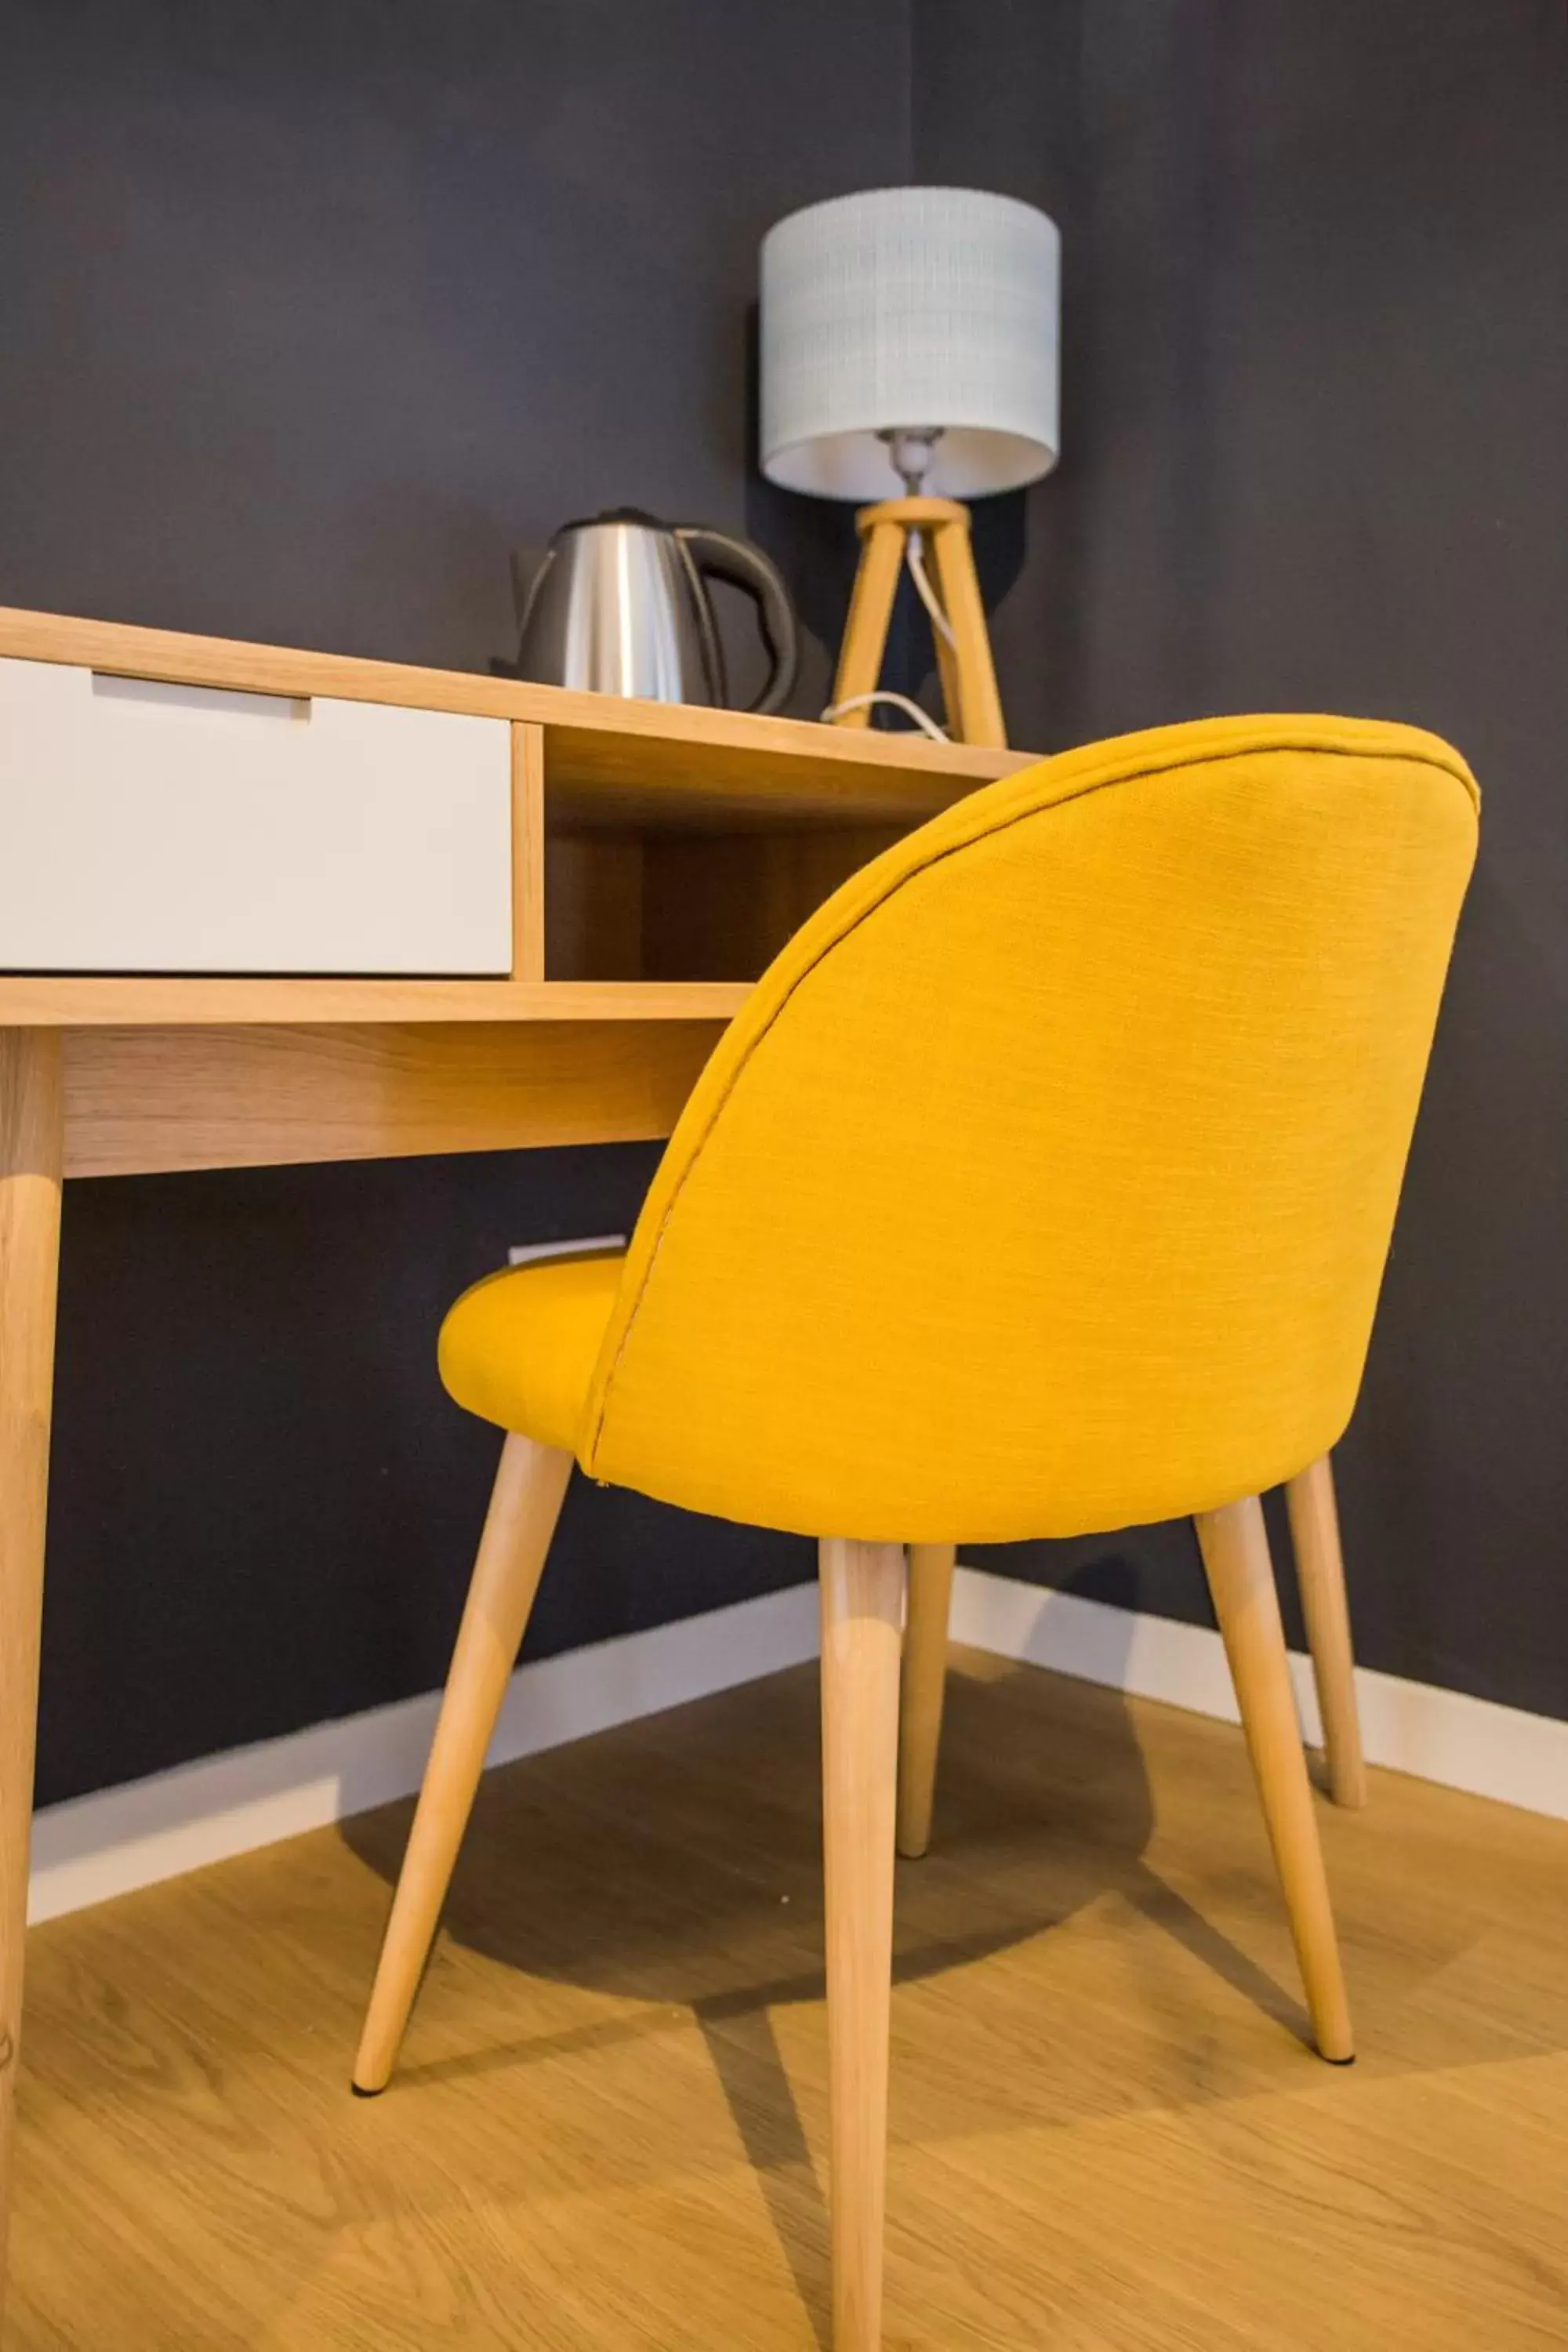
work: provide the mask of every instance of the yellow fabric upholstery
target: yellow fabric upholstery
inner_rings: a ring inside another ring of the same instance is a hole
[[[457,1303],[443,1324],[437,1352],[440,1375],[455,1401],[478,1416],[567,1451],[575,1452],[585,1398],[622,1277],[624,1253],[542,1261],[495,1274],[470,1288]]]
[[[1291,1476],[1341,1436],[1357,1391],[1455,924],[1476,850],[1478,794],[1462,760],[1434,737],[1381,723],[1290,718],[1211,720],[1141,734],[1054,759],[968,798],[853,877],[785,948],[718,1048],[679,1123],[636,1230],[574,1437],[591,1474],[704,1512],[812,1534],[942,1542],[1068,1534],[1206,1510]],[[479,1334],[460,1305],[447,1327],[442,1362],[457,1395],[477,1397]]]

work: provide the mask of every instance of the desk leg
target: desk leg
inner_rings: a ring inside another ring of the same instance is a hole
[[[4,2307],[5,2234],[9,2215],[32,1802],[48,1448],[52,1391],[62,1154],[59,1037],[54,1030],[0,1030],[0,2317]]]

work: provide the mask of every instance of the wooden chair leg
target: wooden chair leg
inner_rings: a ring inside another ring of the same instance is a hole
[[[956,1553],[952,1545],[918,1545],[910,1547],[908,1601],[902,1649],[898,1800],[898,1852],[915,1859],[926,1853],[930,1840],[945,1687],[950,1607]]]
[[[1205,1565],[1228,1659],[1272,1848],[1283,1888],[1319,2052],[1335,2063],[1353,2057],[1353,2040],[1310,1789],[1296,1717],[1281,1619],[1260,1501],[1255,1496],[1196,1518]]]
[[[1331,1462],[1325,1454],[1289,1482],[1286,1490],[1298,1579],[1322,1726],[1330,1792],[1336,1803],[1348,1808],[1363,1807],[1368,1793],[1353,1675],[1353,1655]]]
[[[826,1961],[831,2118],[831,2217],[835,2352],[879,2352],[882,2290],[900,1631],[905,1556],[897,1545],[828,1539],[820,1546]]]
[[[506,1439],[482,1534],[429,1758],[387,1927],[353,2074],[353,2089],[366,2095],[384,2090],[392,2073],[433,1938],[501,1703],[515,1663],[570,1475],[571,1454],[514,1434]]]

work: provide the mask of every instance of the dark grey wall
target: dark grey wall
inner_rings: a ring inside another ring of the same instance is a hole
[[[636,0],[288,0],[214,9],[196,0],[11,0],[0,103],[0,600],[477,668],[508,647],[507,546],[613,498],[751,527],[788,565],[818,638],[832,638],[848,581],[843,514],[748,480],[746,316],[760,232],[792,205],[879,180],[953,178],[1044,202],[1066,235],[1065,463],[1037,491],[982,509],[978,533],[1015,739],[1046,748],[1204,710],[1316,707],[1405,715],[1454,735],[1483,779],[1486,831],[1367,1385],[1341,1469],[1362,1654],[1373,1664],[1568,1716],[1563,1181],[1568,1149],[1568,824],[1562,789],[1568,507],[1568,73],[1563,9],[1543,0],[799,0],[789,8]],[[68,1190],[39,1793],[53,1798],[432,1684],[442,1671],[493,1449],[437,1391],[429,1339],[443,1303],[515,1240],[616,1224],[634,1213],[653,1154],[634,1150],[79,1184]],[[531,1645],[555,1648],[805,1574],[804,1549],[588,1491],[574,1496]],[[1173,1528],[1003,1560],[1186,1616],[1204,1612],[1189,1538]],[[816,707],[828,656],[816,646],[798,707]]]
[[[748,522],[748,321],[761,233],[785,210],[868,180],[908,177],[909,29],[903,0],[738,9],[724,0],[280,0],[213,7],[205,0],[10,0],[0,81],[0,602],[482,670],[512,639],[508,547],[539,542],[566,516],[620,499],[742,528]],[[58,1798],[433,1685],[441,1677],[494,1459],[494,1437],[446,1403],[434,1376],[433,1333],[445,1304],[517,1241],[627,1224],[657,1155],[635,1150],[79,1184],[68,1187],[45,1651],[40,1799]],[[738,1598],[810,1573],[807,1549],[590,1490],[574,1492],[530,1642],[536,1653]],[[807,614],[831,632],[847,593],[854,541],[837,510],[761,495],[749,516],[807,585]],[[800,692],[821,707],[828,656],[816,646]]]
[[[1000,0],[916,0],[916,173],[977,179],[1046,205],[1065,235],[1065,462],[1029,499],[1027,563],[996,618],[998,654],[1015,739],[1050,748],[1184,716],[1253,709],[1332,709],[1409,719],[1450,736],[1470,757],[1485,794],[1481,861],[1464,921],[1361,1408],[1340,1462],[1358,1651],[1369,1664],[1568,1717],[1568,15],[1557,0],[1069,0],[1047,9]],[[1194,1548],[1183,1529],[1008,1560],[1053,1580],[1095,1562],[1117,1597],[1185,1617],[1206,1613]]]

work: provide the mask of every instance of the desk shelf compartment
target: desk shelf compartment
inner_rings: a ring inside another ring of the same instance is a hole
[[[546,970],[552,979],[665,982],[753,981],[805,919],[847,877],[898,838],[904,827],[812,827],[787,830],[708,836],[679,831],[550,832],[547,836],[545,904]]]

